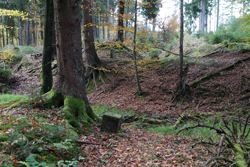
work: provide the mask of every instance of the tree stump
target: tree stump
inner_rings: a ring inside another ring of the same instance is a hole
[[[101,131],[113,132],[114,133],[118,132],[121,128],[122,119],[122,115],[117,114],[110,112],[106,112],[103,116],[101,127]]]

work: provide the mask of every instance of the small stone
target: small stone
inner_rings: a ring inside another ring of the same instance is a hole
[[[105,112],[107,113],[104,113],[101,126],[101,130],[104,131],[116,133],[117,132],[121,129],[122,117],[122,115],[110,112]]]

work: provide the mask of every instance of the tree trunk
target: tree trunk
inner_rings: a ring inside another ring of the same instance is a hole
[[[83,132],[77,120],[79,120],[82,122],[88,120],[84,123],[94,123],[93,121],[96,117],[92,110],[90,106],[87,98],[85,81],[84,68],[82,56],[82,52],[81,33],[79,10],[79,0],[54,0],[55,26],[57,52],[58,70],[58,76],[52,91],[58,92],[63,96],[61,96],[64,101],[65,106],[63,110],[65,117],[71,125],[76,127],[80,132]],[[92,29],[92,27],[89,28]]]
[[[107,0],[107,21],[108,25],[107,30],[107,36],[108,40],[110,40],[110,36],[109,27],[109,0]]]
[[[3,42],[3,47],[5,47],[5,40],[4,27],[2,30],[2,42],[3,40],[2,44]],[[1,16],[1,21],[3,21],[2,17]]]
[[[216,25],[216,30],[218,30],[219,20],[219,0],[217,0],[217,18],[216,22],[217,20]]]
[[[156,19],[153,19],[153,23],[152,21],[153,27],[153,34],[155,31],[156,23]]]
[[[29,46],[31,42],[30,39],[30,21],[27,21],[26,24],[27,24],[26,37],[26,45]]]
[[[124,0],[119,0],[119,6],[118,21],[118,41],[123,42],[123,27],[124,29],[123,21],[124,17],[123,19],[124,15]]]
[[[137,66],[136,59],[136,38],[137,22],[137,0],[135,2],[135,19],[134,28],[134,32],[133,47],[134,63],[135,69],[136,81],[138,89],[138,94],[141,95],[142,93],[142,92],[139,81]]]
[[[84,3],[83,10],[83,25],[84,43],[84,53],[87,63],[89,67],[87,68],[86,77],[90,77],[89,76],[91,70],[90,66],[95,67],[97,67],[101,65],[101,61],[97,55],[96,50],[94,44],[93,30],[91,24],[92,26],[92,17],[90,17],[90,15],[91,3],[88,1],[90,0],[83,0],[83,5]]]
[[[19,41],[19,45],[22,46],[22,30],[21,19],[22,18],[18,17],[18,28],[19,26],[18,33]]]
[[[32,20],[32,40],[33,46],[36,46],[36,39],[35,30],[36,32],[35,27],[35,22],[36,21]]]
[[[179,82],[179,89],[182,89],[183,87],[184,86],[182,80],[183,82],[183,30],[184,32],[183,25],[183,0],[181,0],[180,3],[180,46],[179,50],[180,58],[180,67]]]
[[[91,8],[88,10],[92,10],[89,12],[93,15],[89,17],[93,17],[91,18],[92,22],[91,23],[95,25],[96,25],[95,16],[95,10],[94,12],[95,8]],[[96,26],[92,26],[93,32],[93,37],[96,38]],[[91,4],[93,5],[90,5],[94,7],[94,0],[91,0]]]
[[[206,0],[202,0],[202,12],[201,16],[202,14],[201,19],[201,31],[204,32],[205,32],[205,24],[206,20],[205,22],[206,16]]]
[[[40,34],[41,38],[40,36],[42,42],[44,39],[43,30],[41,29],[45,28],[43,26],[42,18],[40,21],[41,21],[40,26]]]
[[[101,29],[100,24],[101,26],[101,20],[100,11],[99,9],[99,14],[98,21],[99,19],[98,25],[98,29],[99,35],[98,36],[100,40],[101,37]]]
[[[6,43],[8,46],[9,42],[9,32],[10,31],[6,30]]]
[[[103,18],[103,27],[102,25],[103,33],[103,40],[105,40],[105,25],[104,27],[105,23],[104,16]]]
[[[53,81],[52,74],[51,63],[53,55],[54,47],[53,48],[54,36],[53,30],[54,28],[54,11],[53,0],[46,0],[46,10],[45,21],[45,25],[44,29],[45,35],[43,50],[42,69],[42,93],[46,93],[50,91],[52,87]]]

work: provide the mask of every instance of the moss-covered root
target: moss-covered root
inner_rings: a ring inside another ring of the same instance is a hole
[[[50,91],[45,94],[44,93],[45,99],[43,103],[43,106],[46,108],[51,108],[52,106],[57,107],[63,106],[63,98],[62,94],[55,89],[51,89]]]
[[[246,167],[247,165],[245,158],[245,154],[246,154],[241,148],[240,144],[236,143],[232,146],[234,146],[234,149],[233,150],[236,157],[236,166],[239,167]]]
[[[64,104],[65,106],[63,110],[64,115],[65,119],[67,119],[69,123],[70,124],[74,127],[80,132],[78,133],[83,133],[83,132],[80,126],[79,122],[83,123],[83,124],[87,129],[85,130],[90,130],[90,123],[94,123],[93,119],[89,117],[87,113],[86,112],[86,106],[83,100],[83,99],[72,97],[74,96],[68,95],[64,100]]]
[[[28,106],[33,105],[39,101],[42,97],[41,96],[37,96],[37,97],[26,99],[21,100],[16,102],[8,107],[8,109],[11,109],[17,107],[24,106]]]

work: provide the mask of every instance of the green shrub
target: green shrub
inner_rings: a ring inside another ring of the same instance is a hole
[[[0,69],[0,82],[3,81],[1,82],[6,82],[7,81],[11,78],[12,74],[12,70],[10,69]]]
[[[223,36],[221,34],[217,33],[216,33],[212,35],[211,34],[210,41],[212,44],[218,44],[222,42],[223,38]]]
[[[215,33],[212,33],[207,37],[209,42],[213,44],[224,43],[222,42],[226,41],[229,43],[233,43],[237,42],[237,43],[241,42],[245,42],[244,39],[250,37],[250,32],[248,31],[243,31],[241,25],[245,22],[237,20],[233,19],[235,20],[229,20],[229,22],[225,24],[221,24],[218,29]]]
[[[160,53],[161,55],[161,50],[159,49],[153,49],[149,51],[149,54],[148,54],[151,59],[155,58],[159,58]]]

